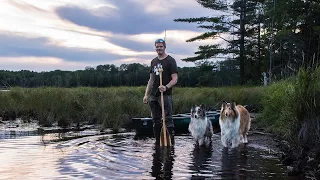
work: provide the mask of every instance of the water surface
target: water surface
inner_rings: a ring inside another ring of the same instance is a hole
[[[199,148],[193,144],[191,137],[187,135],[183,136],[176,136],[175,140],[176,144],[172,149],[165,149],[155,148],[153,144],[154,138],[148,138],[140,139],[135,138],[134,133],[120,133],[122,134],[104,135],[85,137],[63,141],[55,141],[62,138],[61,134],[49,134],[42,136],[34,134],[27,136],[2,135],[0,139],[0,156],[1,160],[0,167],[0,179],[109,179],[179,179],[261,179],[265,180],[270,179],[274,180],[287,179],[286,168],[280,162],[277,156],[269,152],[267,148],[259,145],[253,144],[233,150],[223,149],[218,136],[214,136],[213,144],[208,148]]]

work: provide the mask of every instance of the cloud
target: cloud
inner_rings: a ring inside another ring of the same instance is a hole
[[[123,58],[123,56],[109,54],[103,51],[92,51],[87,49],[71,48],[64,48],[50,44],[46,38],[30,38],[12,34],[4,33],[0,33],[0,47],[1,45],[0,54],[0,60],[1,68],[12,70],[27,69],[38,71],[44,70],[63,69],[70,69],[74,70],[79,69],[83,69],[87,66],[95,67],[101,64],[114,64],[118,66],[124,63],[140,63],[149,65],[151,60],[155,57],[155,51],[150,55],[133,56],[128,58]],[[192,64],[183,62],[179,59],[176,59],[179,66],[192,66]],[[137,46],[137,44],[132,44],[132,46]],[[153,48],[153,45],[149,46]]]
[[[136,52],[124,47],[119,46],[111,43],[107,41],[107,38],[112,36],[113,33],[103,32],[96,31],[86,27],[82,27],[65,21],[61,19],[57,16],[47,11],[43,11],[39,10],[27,12],[25,9],[38,9],[28,4],[22,3],[12,3],[10,4],[5,4],[8,8],[17,11],[18,14],[14,15],[20,18],[13,19],[17,22],[16,23],[12,23],[10,18],[0,18],[0,24],[5,24],[2,26],[0,26],[0,31],[17,33],[21,33],[26,37],[42,37],[47,38],[49,43],[58,46],[63,47],[84,49],[104,51],[108,53],[113,54],[125,56],[144,55],[150,55],[151,52],[144,51]],[[10,14],[8,10],[6,15]]]
[[[75,1],[59,0],[18,0],[2,0],[0,4],[1,9],[0,14],[0,40],[0,59],[7,64],[1,68],[15,69],[24,67],[32,69],[32,65],[39,69],[51,69],[55,67],[73,69],[77,67],[82,70],[86,66],[96,66],[102,64],[111,64],[120,65],[123,63],[144,63],[148,65],[155,56],[154,45],[154,40],[165,36],[165,28],[166,30],[166,39],[168,43],[168,52],[176,59],[179,66],[193,66],[193,63],[183,62],[179,59],[193,56],[199,45],[215,43],[218,40],[211,40],[189,43],[184,42],[188,39],[202,33],[201,30],[197,29],[195,24],[181,23],[177,23],[172,20],[176,18],[205,16],[214,12],[205,9],[193,0],[177,0],[173,1],[165,0],[155,0],[151,1],[147,0],[126,0],[122,1],[114,0],[79,0]],[[49,63],[51,60],[55,65]]]
[[[83,69],[90,64],[78,62],[71,62],[65,61],[61,59],[53,57],[36,57],[28,56],[26,57],[0,57],[0,59],[1,69],[12,70],[17,70],[15,71],[22,70],[28,70],[40,72],[43,71],[51,71],[59,69],[62,70],[76,70]]]
[[[206,16],[210,11],[200,7],[198,3],[191,1],[163,1],[156,0],[150,1],[140,1],[126,0],[125,2],[121,1],[112,1],[114,5],[109,5],[101,6],[98,8],[85,8],[77,6],[70,6],[58,7],[56,11],[60,17],[78,25],[88,27],[99,30],[116,32],[126,34],[130,34],[151,33],[149,32],[160,33],[166,29],[183,30],[187,29],[194,31],[201,31],[195,27],[197,26],[184,23],[179,23],[172,21],[176,18],[187,18],[197,16]]]
[[[50,44],[50,39],[41,37],[42,38],[37,38],[25,37],[21,35],[16,35],[12,33],[0,33],[0,40],[1,38],[0,44],[1,48],[0,49],[0,56],[5,57],[5,56],[12,57],[34,56],[35,57],[56,57],[60,59],[64,59],[66,61],[77,61],[81,62],[88,61],[88,62],[92,61],[97,62],[106,61],[106,59],[115,59],[123,57],[123,56],[111,54],[101,50],[93,50],[84,48],[64,47],[57,46],[51,43]]]

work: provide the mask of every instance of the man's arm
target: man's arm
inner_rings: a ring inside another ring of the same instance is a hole
[[[171,81],[166,85],[165,85],[168,89],[173,87],[175,84],[176,86],[176,84],[178,80],[178,74],[177,73],[173,73],[171,76]]]
[[[170,64],[170,72],[172,73],[171,76],[171,81],[167,84],[165,85],[166,87],[165,91],[171,88],[175,85],[176,85],[176,84],[178,80],[178,72],[177,74],[178,70],[177,65],[175,59],[172,58],[172,60]]]
[[[171,88],[177,83],[178,77],[177,73],[173,73],[172,75],[171,73],[171,80],[168,84],[160,86],[159,87],[160,92],[164,92],[168,90],[170,88]]]
[[[146,89],[145,94],[143,100],[143,101],[145,104],[149,102],[148,101],[150,94],[151,89],[153,85],[153,76],[151,72],[150,75]]]
[[[178,80],[178,69],[175,59],[172,58],[172,61],[170,61],[170,67],[171,77],[171,81],[166,85],[164,86],[166,86],[166,90],[172,88],[175,84],[176,86],[176,84]]]

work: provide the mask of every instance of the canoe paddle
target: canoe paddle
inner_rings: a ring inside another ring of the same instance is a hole
[[[160,146],[170,146],[172,145],[171,142],[170,134],[169,133],[166,126],[165,119],[164,102],[163,92],[161,92],[161,99],[162,115],[162,126],[160,134]],[[160,82],[160,86],[162,86],[162,74],[163,70],[161,66],[158,70],[159,72]]]

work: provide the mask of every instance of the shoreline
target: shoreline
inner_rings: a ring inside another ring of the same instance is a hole
[[[320,179],[320,147],[312,149],[304,148],[298,152],[294,149],[294,145],[292,145],[287,141],[281,137],[279,135],[267,132],[262,128],[258,126],[257,120],[255,115],[252,121],[251,128],[248,135],[248,139],[249,143],[253,143],[262,145],[273,151],[272,153],[277,155],[282,165],[287,166],[287,172],[288,178],[293,180],[308,179],[313,180]]]

